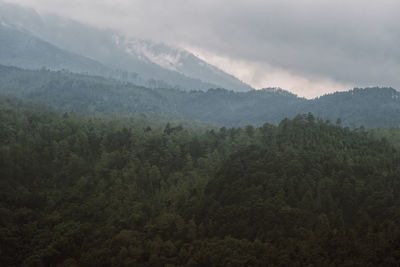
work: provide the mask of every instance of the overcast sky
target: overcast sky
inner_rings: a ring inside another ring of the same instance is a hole
[[[302,96],[313,97],[332,91],[349,89],[355,86],[390,86],[400,89],[400,0],[274,0],[118,0],[0,0],[0,2],[11,2],[33,7],[40,12],[52,12],[97,26],[115,28],[131,36],[159,41],[184,47],[209,62],[236,76],[256,88],[269,87],[280,87]]]

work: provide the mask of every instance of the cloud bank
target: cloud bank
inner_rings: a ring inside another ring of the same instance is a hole
[[[365,1],[323,0],[318,1],[304,0],[273,0],[269,1],[255,0],[239,0],[235,1],[221,0],[204,0],[200,1],[188,0],[60,0],[15,0],[11,2],[35,8],[40,12],[52,12],[97,26],[117,29],[131,36],[163,42],[184,47],[223,69],[232,73],[255,87],[277,86],[293,91],[302,96],[312,97],[328,92],[346,89],[353,86],[390,86],[400,89],[400,17],[397,13],[400,9],[400,0]]]

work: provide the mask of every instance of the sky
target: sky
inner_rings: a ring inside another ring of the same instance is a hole
[[[147,39],[183,47],[203,59],[234,75],[240,79],[256,88],[279,87],[309,98],[336,91],[346,90],[356,87],[379,86],[390,86],[400,90],[400,1],[395,0],[255,0],[91,0],[0,0],[0,2],[10,2],[35,8],[39,12],[51,12],[99,27],[116,29],[132,37]]]

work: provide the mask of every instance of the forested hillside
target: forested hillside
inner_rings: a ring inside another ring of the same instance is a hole
[[[366,127],[376,128],[381,127],[400,127],[400,92],[395,90],[392,88],[364,88],[366,89],[356,88],[347,92],[338,92],[322,96],[312,101],[308,107],[309,111],[322,117],[328,117],[332,120],[336,118],[342,118],[344,124],[354,127],[362,125]]]
[[[54,72],[45,70],[39,71],[22,70],[17,68],[0,66],[0,93],[16,96],[44,103],[64,111],[72,111],[90,115],[101,114],[167,114],[178,117],[199,120],[204,122],[230,126],[235,126],[251,124],[258,125],[265,122],[278,123],[283,117],[291,117],[297,114],[295,108],[304,99],[298,99],[295,95],[281,91],[277,92],[264,90],[245,93],[236,93],[222,89],[213,89],[206,92],[200,91],[192,91],[188,92],[167,88],[152,89],[93,76],[81,75],[64,72]]]
[[[345,92],[339,92],[308,100],[282,90],[268,89],[245,92],[235,92],[222,89],[211,89],[206,92],[200,91],[192,91],[188,92],[175,89],[167,89],[163,88],[151,89],[127,83],[123,83],[95,76],[81,75],[64,72],[53,72],[45,70],[37,71],[24,70],[0,65],[0,93],[24,98],[44,103],[63,111],[72,111],[84,114],[162,114],[226,126],[244,126],[249,125],[260,126],[266,122],[273,124],[277,124],[285,118],[292,118],[298,114],[304,114],[310,112],[321,118],[335,122],[340,118],[342,125],[356,128],[363,126],[368,128],[385,127],[400,127],[400,92],[390,88],[376,88],[356,89]]]
[[[395,146],[398,148],[400,148],[400,128],[397,128],[394,127],[390,128],[381,128],[371,129],[368,131],[371,136],[375,138],[381,138],[385,139],[389,141]]]
[[[296,116],[293,120],[285,119],[276,126],[265,124],[260,127],[207,129],[194,131],[189,127],[138,117],[87,117],[70,113],[60,113],[10,97],[0,97],[0,266],[265,266],[267,262],[271,266],[396,266],[400,260],[400,151],[387,140],[373,137],[363,129],[352,130],[315,118],[312,114]]]
[[[319,267],[400,267],[400,86],[399,19],[400,1],[323,1],[316,5],[315,1],[157,1],[20,1],[0,0],[0,267],[145,267],[202,266]]]

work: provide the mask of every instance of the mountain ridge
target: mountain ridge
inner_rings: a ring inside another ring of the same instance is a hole
[[[384,127],[400,127],[400,93],[392,88],[378,88],[354,89],[347,92],[339,92],[309,100],[282,90],[270,89],[245,92],[236,92],[223,89],[211,89],[207,91],[183,91],[178,89],[158,88],[153,89],[94,76],[62,72],[25,70],[6,66],[0,66],[0,93],[11,95],[45,103],[64,111],[71,111],[87,114],[144,114],[157,113],[186,118],[223,126],[242,127],[248,125],[258,126],[267,123],[276,124],[285,118],[292,118],[299,114],[312,113],[316,117],[335,122],[340,117],[342,125],[354,128],[364,126],[369,128]],[[342,102],[342,98],[349,99]]]
[[[180,62],[181,66],[175,70],[159,61],[169,57],[172,58],[176,52],[173,48],[163,44],[159,44],[137,39],[128,38],[113,30],[107,29],[103,30],[52,14],[39,14],[33,9],[26,8],[13,4],[0,4],[0,17],[2,21],[16,25],[27,30],[33,35],[58,47],[67,51],[90,58],[123,74],[112,77],[150,87],[176,87],[186,90],[205,90],[218,87],[241,91],[253,90],[253,88],[232,76],[194,56],[191,52],[185,51],[187,57]],[[141,45],[139,50],[129,50],[129,44],[136,43]],[[160,48],[164,49],[164,54],[159,53]],[[151,52],[149,48],[155,48]],[[143,53],[147,48],[147,54]]]
[[[5,65],[34,69],[38,69],[44,67],[57,70],[67,69],[71,71],[80,72],[87,72],[93,74],[110,71],[100,63],[92,59],[63,50],[55,46],[32,35],[26,30],[2,22],[0,26],[0,61]]]

